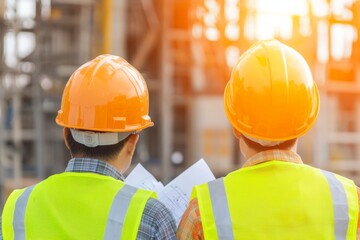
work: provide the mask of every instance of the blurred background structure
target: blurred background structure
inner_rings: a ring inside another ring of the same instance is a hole
[[[166,183],[187,167],[201,158],[205,159],[216,176],[221,176],[241,166],[243,161],[223,110],[222,94],[233,66],[242,52],[258,39],[276,38],[293,47],[303,54],[310,66],[321,93],[321,106],[320,115],[314,129],[300,140],[299,150],[304,162],[340,173],[360,183],[360,0],[354,0],[131,0],[0,0],[0,182],[1,204],[13,188],[30,185],[54,173],[63,171],[70,156],[62,141],[62,129],[56,125],[54,120],[60,105],[62,90],[71,73],[83,63],[102,53],[109,53],[122,56],[142,72],[150,91],[150,115],[155,123],[154,127],[144,131],[141,135],[133,164],[140,162],[160,180]]]

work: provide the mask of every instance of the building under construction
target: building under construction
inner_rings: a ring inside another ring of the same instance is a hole
[[[83,63],[102,53],[109,53],[121,56],[141,71],[148,85],[150,93],[150,113],[155,125],[142,133],[132,164],[140,162],[159,179],[167,182],[200,158],[204,158],[216,176],[221,176],[241,166],[243,161],[223,109],[223,92],[231,71],[241,53],[257,40],[275,38],[297,49],[308,61],[321,94],[320,114],[315,126],[308,134],[300,139],[299,152],[305,163],[330,170],[348,177],[360,185],[360,0],[299,0],[295,1],[277,0],[134,0],[128,1],[106,0],[1,0],[0,6],[0,186],[2,203],[12,189],[30,185],[54,173],[63,171],[70,156],[63,142],[62,130],[54,121],[60,105],[62,91],[71,73]]]

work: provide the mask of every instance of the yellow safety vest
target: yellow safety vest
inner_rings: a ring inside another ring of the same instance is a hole
[[[142,216],[147,200],[151,197],[156,197],[155,193],[150,191],[135,188],[111,177],[92,173],[65,172],[60,174],[54,175],[36,185],[23,189],[14,191],[9,197],[4,208],[2,218],[2,230],[4,239],[9,240],[13,239],[17,240],[28,239],[44,240],[95,239],[104,239],[108,240],[119,239],[131,240],[136,238]]]
[[[236,170],[225,177],[208,183],[196,186],[193,191],[192,198],[197,197],[205,239],[236,240],[323,240],[355,240],[358,217],[358,197],[356,187],[352,181],[338,175],[306,165],[280,161],[270,161],[261,164]]]

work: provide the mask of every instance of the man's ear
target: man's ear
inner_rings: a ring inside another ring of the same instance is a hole
[[[233,133],[236,138],[239,139],[241,138],[241,133],[237,130],[234,128],[233,129]]]
[[[69,149],[69,144],[67,140],[67,135],[72,133],[70,133],[70,129],[69,128],[63,128],[63,134],[64,142],[67,148]]]
[[[127,151],[132,154],[133,154],[134,151],[139,138],[139,134],[132,134],[128,140],[126,144]]]

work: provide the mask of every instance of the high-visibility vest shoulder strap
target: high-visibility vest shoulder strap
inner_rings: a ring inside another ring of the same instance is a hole
[[[153,192],[126,185],[121,182],[121,186],[118,190],[111,204],[110,210],[108,213],[103,239],[107,240],[118,239],[136,239],[143,211],[147,201],[151,197],[157,197]],[[4,239],[12,239],[19,240],[26,239],[26,230],[27,226],[25,220],[26,216],[26,212],[32,193],[36,194],[36,187],[39,185],[35,185],[19,190],[15,190],[10,196],[5,205],[3,213],[3,233]],[[60,206],[64,208],[68,206]],[[74,214],[78,214],[76,211]]]

